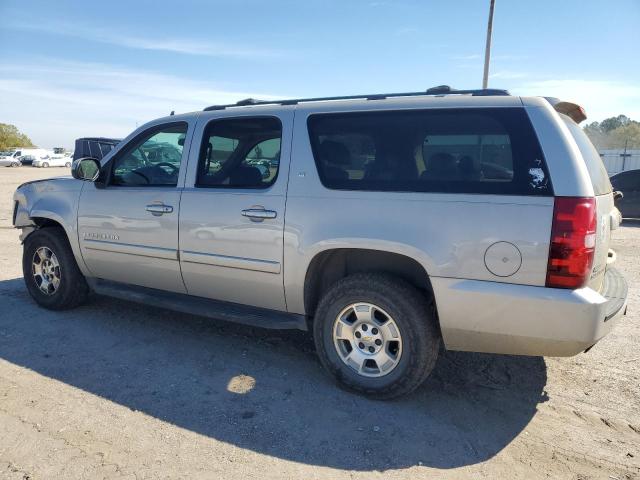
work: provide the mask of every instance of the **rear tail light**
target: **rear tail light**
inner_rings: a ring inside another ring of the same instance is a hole
[[[593,261],[596,243],[596,232],[597,222],[595,198],[568,197],[555,197],[554,210],[546,282],[546,287],[574,289],[583,287],[589,279]]]

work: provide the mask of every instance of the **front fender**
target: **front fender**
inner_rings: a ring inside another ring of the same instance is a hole
[[[77,208],[83,183],[78,181],[70,181],[66,179],[56,179],[48,181],[30,183],[20,186],[13,197],[16,203],[14,226],[23,230],[20,239],[23,243],[29,235],[43,224],[43,219],[47,223],[53,222],[61,226],[64,230],[81,272],[85,275],[90,275],[81,257],[77,228]]]

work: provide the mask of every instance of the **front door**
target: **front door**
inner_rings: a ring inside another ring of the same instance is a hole
[[[78,231],[83,259],[94,277],[148,287],[178,292],[185,292],[178,259],[178,224],[181,189],[179,184],[180,174],[186,166],[183,153],[188,124],[184,121],[154,126],[135,137],[114,155],[103,168],[107,173],[103,189],[88,183],[84,186],[79,203],[78,220]]]
[[[180,232],[180,255],[183,279],[189,294],[214,299],[286,311],[283,284],[283,236],[288,164],[293,118],[292,110],[281,110],[273,115],[222,117],[207,114],[199,119],[194,138],[202,139],[200,145],[195,142],[191,150],[190,167],[181,203]]]

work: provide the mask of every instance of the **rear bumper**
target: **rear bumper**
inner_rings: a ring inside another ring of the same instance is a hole
[[[445,347],[449,349],[481,352],[525,355],[572,356],[592,346],[611,331],[620,318],[626,314],[627,300],[627,284],[623,276],[610,266],[606,271],[604,287],[600,293],[588,288],[569,290],[481,281],[440,278],[431,278]]]

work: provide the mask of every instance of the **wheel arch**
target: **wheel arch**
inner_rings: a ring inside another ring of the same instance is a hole
[[[22,229],[23,233],[20,237],[23,244],[34,231],[45,228],[59,228],[64,232],[80,270],[84,276],[91,276],[90,272],[84,262],[81,252],[75,224],[69,225],[62,216],[52,211],[46,211],[35,209],[30,212],[28,219],[30,224],[26,225],[15,225]]]
[[[429,298],[433,298],[434,293],[428,273],[422,264],[415,259],[403,254],[388,251],[363,248],[332,248],[317,253],[310,262],[306,271],[303,291],[305,311],[309,317],[313,315],[320,300],[329,287],[342,278],[357,273],[386,273],[402,279],[416,288]]]

